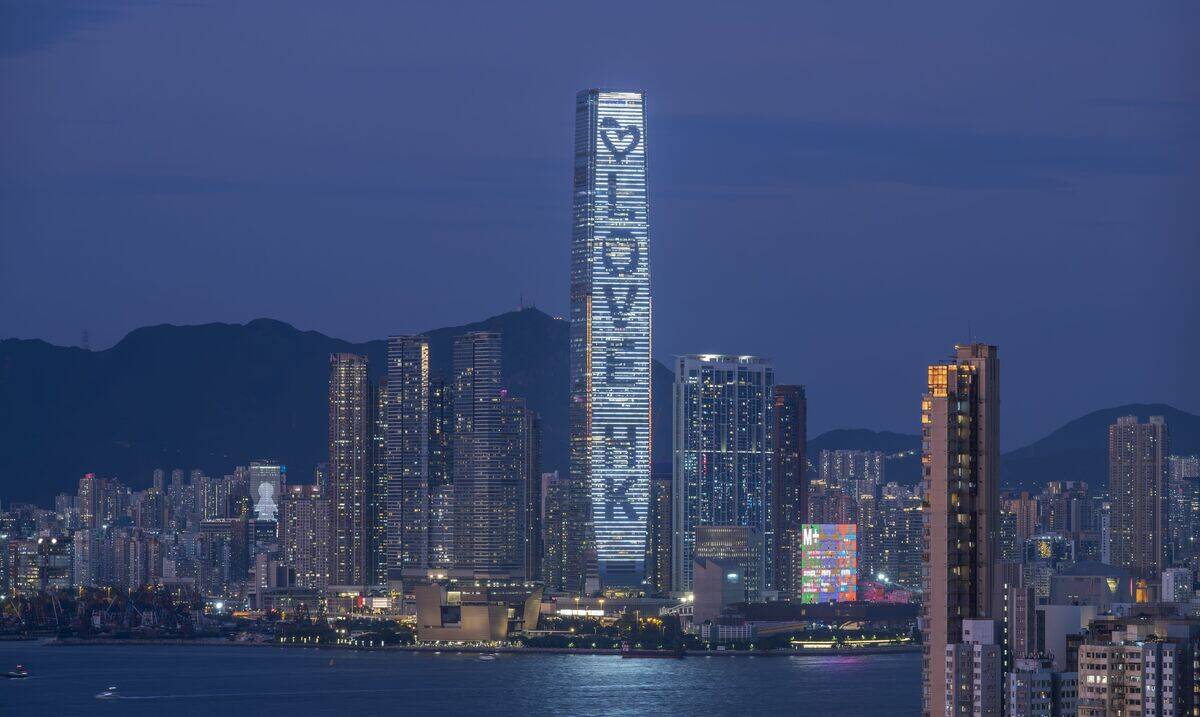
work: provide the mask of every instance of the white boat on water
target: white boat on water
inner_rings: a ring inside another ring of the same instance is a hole
[[[95,695],[95,699],[115,699],[119,697],[116,686],[110,686],[105,690]]]

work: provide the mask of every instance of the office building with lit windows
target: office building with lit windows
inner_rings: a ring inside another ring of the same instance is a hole
[[[570,358],[570,473],[575,505],[587,505],[590,519],[573,523],[569,548],[577,553],[592,541],[601,583],[606,586],[640,586],[644,579],[647,516],[651,467],[651,312],[648,198],[646,176],[646,106],[643,92],[590,89],[576,94],[571,271]],[[579,589],[583,575],[567,577],[569,588]],[[580,566],[584,561],[571,557],[566,564]]]
[[[681,356],[676,360],[673,410],[674,590],[690,591],[697,529],[701,526],[743,526],[761,534],[764,554],[757,559],[752,574],[759,580],[758,589],[774,587],[766,556],[774,552],[774,526],[771,521],[772,489],[771,411],[773,399],[774,371],[770,360],[756,357],[706,354]]]
[[[523,553],[523,564],[519,576],[529,580],[540,580],[542,566],[541,491],[540,449],[541,439],[541,421],[537,413],[530,409],[524,399],[503,392],[501,399],[501,428],[504,444],[502,455],[502,469],[507,480],[517,488],[522,508],[518,519],[522,532],[518,537]]]
[[[453,480],[455,524],[454,543],[454,568],[460,575],[478,578],[521,578],[524,574],[524,475],[509,457],[510,442],[505,432],[505,393],[502,387],[501,364],[502,339],[498,332],[473,332],[455,337],[453,348],[454,384],[454,449]],[[523,404],[511,408],[524,410]]]
[[[428,340],[420,336],[391,336],[388,341],[385,465],[387,472],[387,511],[385,561],[387,582],[397,582],[406,577],[424,577],[430,565],[429,524],[430,507],[429,484],[429,400],[430,356]]]
[[[328,401],[328,444],[330,497],[333,513],[331,583],[347,585],[363,585],[369,579],[370,545],[370,438],[372,409],[367,357],[354,354],[331,354]]]
[[[761,602],[763,589],[762,558],[763,554],[762,535],[753,527],[732,525],[701,525],[696,527],[693,560],[693,569],[704,560],[712,560],[737,565],[747,600],[751,602]]]

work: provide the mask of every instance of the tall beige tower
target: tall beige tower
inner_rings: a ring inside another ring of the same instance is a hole
[[[1167,526],[1165,491],[1169,450],[1167,427],[1162,416],[1151,416],[1146,424],[1138,423],[1137,416],[1125,416],[1109,427],[1108,441],[1109,453],[1109,491],[1111,500],[1110,537],[1109,551],[1113,565],[1127,569],[1136,577],[1157,579],[1165,565],[1165,537]]]
[[[923,582],[925,597],[920,620],[923,637],[923,714],[929,717],[946,715],[946,647],[963,642],[963,620],[994,618],[992,602],[999,501],[999,367],[996,346],[981,344],[957,346],[954,359],[928,366],[928,387],[922,401],[923,477],[925,492],[923,554]]]

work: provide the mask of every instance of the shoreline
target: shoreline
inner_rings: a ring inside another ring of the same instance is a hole
[[[55,638],[41,642],[42,647],[134,646],[272,647],[286,649],[309,649],[339,651],[445,654],[513,654],[536,655],[558,654],[577,655],[602,655],[620,657],[621,651],[615,648],[590,648],[504,647],[417,645],[369,647],[329,644],[302,644],[270,642],[233,641],[216,638],[178,639],[107,639]],[[906,644],[902,645],[836,649],[722,650],[690,650],[685,652],[686,657],[749,657],[830,656],[837,657],[919,653],[920,645]],[[662,659],[667,658],[651,655],[648,659]],[[641,656],[627,659],[646,659]]]

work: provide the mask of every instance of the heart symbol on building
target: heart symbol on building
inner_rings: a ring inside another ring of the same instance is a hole
[[[613,155],[617,162],[623,162],[626,156],[639,144],[641,137],[640,129],[635,126],[622,127],[613,117],[605,117],[601,123],[601,137],[604,144]],[[611,135],[615,135],[616,140],[622,145],[619,149]],[[616,130],[614,133],[609,130]]]

